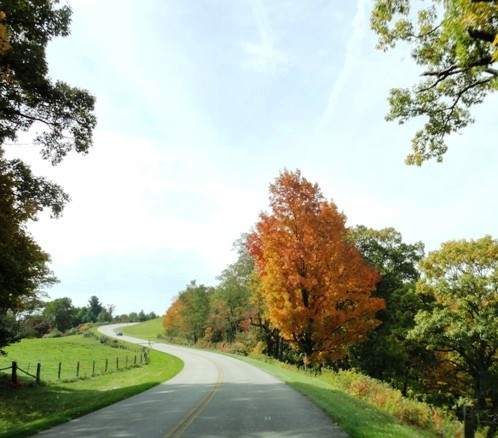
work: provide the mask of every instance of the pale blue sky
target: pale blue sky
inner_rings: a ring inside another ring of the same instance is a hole
[[[115,304],[117,313],[143,310],[163,313],[175,295],[191,280],[215,286],[217,276],[235,258],[231,244],[257,221],[259,212],[267,208],[268,186],[282,169],[298,169],[346,214],[349,225],[362,224],[374,228],[395,227],[409,244],[420,240],[432,251],[445,240],[497,235],[498,151],[496,147],[496,96],[476,111],[477,123],[452,139],[443,164],[430,163],[419,169],[405,166],[404,159],[419,121],[400,126],[385,122],[388,89],[413,83],[419,73],[410,60],[405,47],[387,54],[375,50],[375,38],[368,26],[370,0],[347,1],[255,0],[149,0],[138,4],[127,0],[77,0],[70,2],[73,7],[72,36],[54,41],[49,46],[50,76],[90,90],[97,98],[98,127],[95,133],[95,146],[87,157],[71,156],[55,169],[40,161],[29,146],[16,147],[17,152],[31,161],[36,171],[58,182],[70,193],[72,200],[63,217],[56,221],[44,217],[30,227],[38,243],[53,256],[52,267],[61,282],[48,291],[51,299],[68,295],[77,306],[85,305],[90,295],[96,295],[106,304]]]

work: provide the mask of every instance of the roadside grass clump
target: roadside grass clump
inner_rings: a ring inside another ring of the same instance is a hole
[[[8,375],[0,372],[0,437],[24,437],[65,422],[142,392],[171,378],[183,369],[183,363],[180,359],[164,353],[151,350],[148,354],[149,360],[147,365],[113,372],[109,374],[75,380],[44,383],[42,370],[42,383],[38,385],[34,383],[34,379],[25,377],[19,374],[19,385],[13,385]],[[23,351],[27,360],[34,362],[34,357],[29,358],[31,348],[37,351],[45,350],[50,351],[54,346],[52,342],[66,342],[63,348],[67,359],[74,362],[84,353],[88,356],[94,355],[96,350],[101,348],[113,354],[118,351],[102,344],[98,339],[79,336],[68,336],[70,337],[25,340],[7,347],[8,360],[12,360],[11,354],[13,349],[18,348],[26,341],[31,341],[24,345]]]
[[[374,405],[347,393],[343,389],[338,388],[315,372],[301,370],[292,365],[280,362],[260,355],[256,359],[251,356],[240,358],[275,376],[303,394],[318,406],[352,438],[425,438],[434,437],[434,434],[429,431],[418,428],[402,421],[391,414]]]
[[[250,358],[243,359],[280,378],[312,400],[334,419],[351,437],[359,438],[386,437],[427,437],[462,438],[464,434],[463,424],[450,412],[402,396],[401,392],[393,389],[387,384],[351,370],[337,372],[327,369],[318,372],[311,370],[306,371],[288,363],[283,363],[265,356],[252,354]],[[476,433],[476,438],[482,437],[481,433]]]
[[[355,397],[379,407],[404,422],[429,431],[438,436],[457,438],[463,436],[463,424],[450,412],[418,401],[403,397],[400,391],[392,388],[387,384],[352,370],[348,370],[336,372],[329,370],[323,370],[319,378]]]

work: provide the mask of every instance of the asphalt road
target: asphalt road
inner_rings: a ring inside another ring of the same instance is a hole
[[[258,437],[324,437],[343,438],[348,437],[324,413],[306,398],[276,378],[246,363],[230,357],[205,351],[158,343],[152,343],[151,348],[178,356],[185,362],[184,368],[177,376],[150,390],[44,432],[38,435],[50,437],[117,437]],[[125,324],[117,324],[99,328],[105,335],[116,337],[115,330]],[[147,345],[147,341],[125,336],[119,336],[125,341]]]

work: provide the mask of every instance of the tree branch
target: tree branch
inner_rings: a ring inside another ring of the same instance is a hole
[[[54,122],[50,122],[50,121],[23,113],[20,111],[4,107],[4,108],[0,109],[2,112],[16,115],[17,116],[36,122],[40,122],[50,127],[54,127],[59,125],[58,124]]]

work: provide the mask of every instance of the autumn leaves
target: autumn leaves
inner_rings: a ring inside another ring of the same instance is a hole
[[[334,203],[325,200],[318,186],[307,181],[299,171],[292,172],[284,171],[270,187],[270,201],[271,213],[262,213],[253,233],[248,236],[247,243],[249,250],[255,261],[261,299],[265,315],[271,326],[279,331],[281,337],[303,355],[307,362],[320,363],[327,359],[338,360],[346,354],[348,346],[361,340],[367,333],[378,325],[374,314],[384,307],[384,300],[371,296],[380,277],[374,268],[367,264],[355,246],[349,241],[344,215],[340,213]]]

